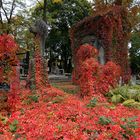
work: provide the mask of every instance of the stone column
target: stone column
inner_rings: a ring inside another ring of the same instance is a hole
[[[36,89],[36,82],[35,79],[36,81],[35,76],[36,71],[35,68],[35,60],[33,57],[30,61],[29,68],[29,78],[30,88],[31,90]]]
[[[47,24],[43,20],[39,19],[35,22],[36,23],[32,25],[29,30],[31,30],[29,31],[35,35],[35,46],[36,44],[35,53],[35,80],[36,88],[39,88],[43,86],[47,86],[48,84],[48,76],[47,72],[48,74],[47,68],[48,68],[47,64],[47,60],[44,58],[45,48],[45,43],[48,33],[48,28]]]

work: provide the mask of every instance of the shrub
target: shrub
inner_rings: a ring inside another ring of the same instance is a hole
[[[122,104],[128,107],[135,107],[140,108],[140,91],[139,93],[140,89],[139,86],[131,86],[125,85],[125,86],[114,88],[116,89],[111,89],[106,95],[110,101],[116,104],[119,103],[124,103]]]

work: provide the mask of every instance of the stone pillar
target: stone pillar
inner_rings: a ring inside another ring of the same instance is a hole
[[[20,89],[20,68],[19,64],[16,66],[12,66],[12,75],[10,79],[10,92],[17,91]]]
[[[105,64],[105,60],[104,49],[103,47],[100,47],[99,52],[99,60],[100,64],[104,65]]]
[[[132,75],[131,78],[131,85],[136,85],[136,75]]]
[[[37,89],[38,88],[41,86],[46,86],[44,87],[48,86],[49,82],[48,84],[48,70],[47,72],[48,65],[46,64],[48,64],[46,59],[40,56],[36,56],[35,61],[35,67],[36,71],[35,76]]]
[[[30,61],[29,68],[29,80],[30,88],[31,90],[36,89],[36,85],[35,72],[36,72],[35,67],[35,60],[33,57]]]
[[[35,35],[35,46],[36,44],[35,53],[35,80],[36,88],[39,88],[43,86],[47,86],[48,84],[48,73],[47,68],[48,68],[47,64],[47,60],[44,58],[45,48],[45,43],[48,33],[48,27],[45,21],[44,21],[40,19],[38,19],[35,23],[35,24],[31,26],[29,30],[31,30],[29,31]]]
[[[45,82],[45,86],[49,85],[48,80],[48,62],[45,58],[41,58],[43,59],[43,73],[42,78],[43,76],[43,81]]]
[[[47,86],[49,85],[48,80],[48,70],[47,72],[48,65],[47,61],[41,54],[41,48],[40,46],[41,40],[39,36],[36,36],[35,41],[35,51],[33,53],[31,61],[30,59],[29,70],[29,77],[28,79],[29,83],[28,81],[31,90],[37,89],[41,87],[42,86]]]

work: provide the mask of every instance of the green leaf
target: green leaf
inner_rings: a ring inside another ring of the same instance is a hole
[[[9,126],[10,131],[12,132],[16,132],[18,123],[18,120],[14,120]]]
[[[18,123],[18,120],[14,120],[12,124],[15,125],[19,124]]]
[[[91,108],[96,106],[97,102],[97,100],[98,99],[94,98],[89,102],[91,103],[87,104],[87,107],[91,107]]]
[[[135,102],[131,104],[133,105],[132,106],[136,108],[140,109],[140,103],[139,102]]]
[[[17,128],[17,126],[15,125],[10,124],[9,127],[10,131],[12,132],[16,132]]]
[[[123,102],[124,107],[125,106],[132,106],[133,104],[134,102],[135,104],[135,100],[134,99],[130,99]]]
[[[120,103],[122,101],[123,97],[119,94],[120,95],[113,95],[111,99],[112,102],[115,103]]]
[[[107,125],[113,122],[112,121],[111,119],[104,116],[101,116],[99,119],[98,123],[102,125]]]
[[[54,100],[52,100],[53,105],[54,104],[57,103],[61,103],[64,99],[64,97],[60,96],[56,96]]]
[[[39,100],[39,96],[37,95],[32,95],[28,97],[32,100],[30,101],[38,102]]]

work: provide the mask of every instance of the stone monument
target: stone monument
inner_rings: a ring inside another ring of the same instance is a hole
[[[46,23],[41,19],[39,19],[35,22],[36,23],[32,25],[29,30],[31,30],[29,31],[35,35],[35,45],[36,45],[33,59],[30,60],[30,72],[29,72],[30,74],[29,79],[30,83],[30,87],[33,88],[37,88],[41,86],[45,86],[48,85],[48,77],[47,66],[48,68],[47,63],[47,59],[45,57],[45,42],[48,35],[48,27]]]

